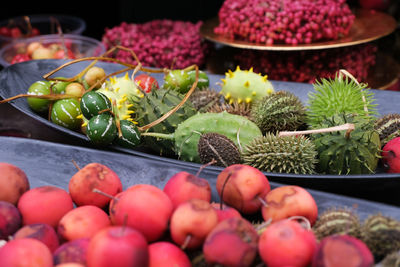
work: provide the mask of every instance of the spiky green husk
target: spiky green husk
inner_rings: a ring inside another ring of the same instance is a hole
[[[236,102],[229,103],[219,102],[220,103],[216,103],[208,108],[206,112],[219,113],[225,111],[231,114],[233,114],[243,116],[249,119],[251,119],[250,113],[251,111],[251,107],[250,103],[246,103],[244,102],[240,103]]]
[[[233,73],[230,69],[226,74],[225,79],[222,79],[223,84],[221,89],[221,93],[223,94],[225,98],[228,103],[236,102],[240,103],[242,102],[251,103],[256,100],[261,99],[265,96],[270,94],[274,92],[273,84],[267,79],[267,75],[263,76],[259,74],[254,73],[252,69],[246,70],[241,70],[239,65]]]
[[[218,92],[210,88],[206,88],[202,90],[195,90],[189,98],[193,105],[196,109],[197,110],[201,112],[205,112],[208,108],[208,107],[213,105],[222,101],[222,95]]]
[[[268,132],[274,133],[278,131],[292,131],[296,130],[305,123],[305,107],[299,98],[290,92],[286,91],[279,91],[270,95],[266,96],[262,99],[254,103],[251,110],[251,118],[259,127],[264,134]]]
[[[400,221],[394,219],[388,216],[384,216],[380,214],[370,215],[366,220],[365,219],[362,229],[361,241],[362,239],[370,249],[374,256],[376,260],[380,260],[387,255],[393,252],[400,250]]]
[[[393,113],[391,114],[387,114],[377,119],[375,123],[374,127],[377,131],[380,137],[381,143],[383,147],[387,142],[396,137],[400,137],[400,114],[398,113]]]
[[[312,141],[305,137],[287,136],[278,136],[268,132],[266,135],[255,139],[247,145],[242,153],[242,157],[244,164],[250,165],[263,171],[271,172],[284,173],[307,174],[311,174],[315,173],[316,158],[317,154],[315,147]]]
[[[174,90],[162,89],[153,90],[141,98],[134,100],[135,120],[141,125],[146,125],[156,120],[172,109],[180,103],[185,96]],[[149,132],[166,133],[173,133],[179,124],[188,118],[197,113],[196,109],[193,106],[190,101],[186,101],[183,106],[162,122],[149,129]],[[156,139],[152,137],[144,138],[145,145],[161,155],[174,155],[174,144],[172,140],[162,139]]]
[[[393,252],[387,255],[376,267],[400,267],[400,249],[399,251]]]
[[[321,123],[321,128],[326,128],[341,125],[347,123],[353,123],[356,127],[348,136],[345,131],[338,131],[312,135],[318,154],[318,159],[317,172],[321,173],[342,175],[353,174],[373,174],[377,166],[380,155],[381,147],[378,133],[373,128],[374,119],[366,118],[349,114],[342,114],[340,115],[335,115]]]
[[[360,238],[361,234],[361,223],[359,218],[357,214],[350,210],[345,208],[332,208],[325,211],[319,215],[318,219],[314,225],[313,230],[316,236],[320,240],[325,237],[336,234],[344,234],[351,235],[355,237]]]
[[[324,117],[329,117],[338,114],[346,113],[357,114],[361,117],[368,117],[373,115],[377,115],[375,100],[372,91],[368,89],[366,84],[358,84],[354,81],[346,77],[346,78],[335,77],[334,79],[330,78],[326,79],[322,77],[321,81],[317,81],[313,84],[315,92],[310,92],[308,95],[308,99],[306,115],[306,123],[315,128],[321,123]]]

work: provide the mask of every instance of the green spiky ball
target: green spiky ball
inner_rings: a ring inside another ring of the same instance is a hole
[[[342,114],[340,115],[335,115],[327,119],[320,124],[320,128],[327,128],[345,124],[346,123],[354,124],[355,129],[350,132],[344,131],[336,131],[312,135],[315,144],[318,152],[318,162],[317,169],[318,173],[343,175],[352,174],[373,174],[377,166],[380,153],[380,141],[378,133],[373,128],[373,124],[374,120],[348,114]]]
[[[367,117],[377,114],[376,108],[376,104],[373,104],[374,100],[374,95],[371,90],[365,88],[368,86],[365,84],[358,84],[354,81],[346,77],[346,78],[335,77],[334,79],[328,78],[322,78],[321,81],[317,81],[313,84],[315,92],[310,92],[308,96],[307,110],[306,114],[307,116],[306,123],[313,127],[318,127],[324,118],[343,113],[357,114],[361,117]]]
[[[377,131],[380,137],[381,143],[383,147],[387,142],[396,137],[400,137],[400,114],[398,113],[393,113],[391,114],[387,114],[377,119],[374,125],[374,127]]]
[[[263,171],[281,173],[310,174],[315,173],[316,158],[317,154],[315,147],[312,141],[305,137],[287,136],[278,136],[268,132],[266,135],[257,138],[244,147],[244,151],[242,153],[242,157],[244,164],[250,165]]]
[[[299,98],[290,92],[286,91],[279,91],[270,95],[269,95],[254,103],[251,110],[251,118],[259,127],[264,134],[268,132],[274,133],[278,131],[292,131],[296,130],[305,123],[305,107]]]

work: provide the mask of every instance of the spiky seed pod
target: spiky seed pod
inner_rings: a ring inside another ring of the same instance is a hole
[[[399,251],[393,252],[387,255],[376,267],[400,267],[400,249]]]
[[[198,152],[202,163],[206,164],[214,160],[217,162],[213,165],[227,167],[234,164],[239,164],[241,161],[241,157],[240,152],[235,143],[225,136],[221,134],[215,133],[205,133],[200,136],[198,147]]]
[[[367,85],[362,83],[358,84],[354,81],[348,78],[335,77],[334,79],[328,78],[329,79],[322,78],[321,81],[317,81],[313,84],[315,92],[309,92],[306,115],[306,122],[314,128],[319,126],[318,125],[323,121],[324,117],[329,117],[336,114],[347,113],[356,114],[362,117],[367,117],[377,114],[376,108],[376,104],[373,104],[374,100],[374,95],[371,90],[367,89]]]
[[[318,154],[318,159],[317,172],[321,173],[342,175],[353,174],[373,174],[377,166],[380,155],[381,147],[378,133],[373,128],[374,121],[369,118],[365,118],[348,114],[339,114],[326,119],[321,125],[321,129],[341,125],[347,123],[352,123],[356,127],[352,132],[338,131],[312,135]]]
[[[361,234],[361,240],[363,240],[370,249],[374,256],[376,260],[380,260],[390,253],[400,250],[400,221],[394,219],[389,216],[384,216],[381,214],[376,214],[370,216],[364,221]]]
[[[259,127],[264,134],[268,132],[274,133],[278,131],[292,131],[296,130],[305,123],[305,107],[299,98],[291,92],[285,91],[278,91],[259,100],[254,103],[251,110],[251,118]]]
[[[361,234],[361,223],[358,215],[352,211],[348,209],[344,208],[332,208],[327,210],[320,214],[316,222],[313,227],[313,230],[316,236],[320,240],[325,237],[336,234],[345,234],[360,238]]]
[[[374,125],[374,127],[377,131],[380,137],[381,143],[383,147],[387,142],[396,137],[400,137],[400,114],[398,113],[393,113],[391,114],[387,114],[377,119]]]
[[[210,88],[204,88],[206,89],[198,90],[194,91],[189,98],[195,109],[201,112],[207,110],[209,106],[211,106],[222,101],[222,95],[218,92]]]
[[[284,173],[309,174],[315,173],[315,169],[317,152],[312,141],[303,136],[299,137],[293,136],[278,136],[268,132],[266,135],[256,138],[251,142],[245,146],[242,155],[243,163],[255,167],[263,171],[271,172]]]
[[[249,103],[241,102],[243,103],[233,102],[231,104],[222,102],[223,103],[219,102],[220,103],[216,103],[208,108],[207,112],[219,113],[225,111],[231,114],[234,114],[243,116],[249,119],[251,118],[250,114],[251,110],[251,106]]]
[[[246,70],[241,70],[238,65],[236,69],[233,73],[230,69],[225,75],[225,79],[222,79],[223,84],[221,90],[221,94],[223,94],[227,102],[232,103],[235,101],[239,103],[243,102],[250,103],[255,100],[260,99],[267,95],[271,94],[274,90],[272,83],[267,79],[268,77],[267,75],[263,76],[259,74],[254,73],[252,69]]]

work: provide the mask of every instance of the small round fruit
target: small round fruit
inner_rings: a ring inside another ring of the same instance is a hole
[[[52,108],[51,115],[51,121],[56,124],[73,130],[78,129],[81,124],[82,120],[77,117],[81,114],[79,101],[75,98],[65,99],[57,100],[54,104]]]
[[[39,49],[37,48],[44,46],[39,42],[31,42],[27,47],[27,53],[30,57],[36,49]]]
[[[126,120],[121,120],[120,122],[120,126],[122,134],[122,136],[116,139],[118,145],[128,148],[132,148],[136,147],[140,144],[141,140],[141,136],[140,132],[138,128],[133,122]]]
[[[52,81],[52,92],[55,94],[61,94],[65,93],[65,88],[72,82],[58,81]]]
[[[89,120],[94,116],[98,115],[100,111],[107,110],[105,109],[110,109],[111,111],[112,106],[111,102],[104,94],[92,90],[85,93],[82,97],[80,102],[80,106],[82,113],[85,117],[85,118]]]
[[[52,59],[54,57],[54,53],[51,49],[44,47],[39,47],[33,51],[32,56],[31,54],[32,59],[36,60],[41,59]]]
[[[65,94],[72,95],[72,96],[80,98],[85,93],[85,89],[83,85],[81,83],[77,82],[75,82],[68,84],[65,88]]]
[[[158,89],[159,87],[159,85],[156,79],[153,77],[147,74],[140,74],[134,78],[134,80],[138,86],[139,86],[147,93],[151,92],[152,89]]]
[[[204,72],[203,71],[199,71],[199,76],[198,81],[197,88],[202,89],[209,87],[209,79],[208,75]],[[196,71],[194,70],[190,71],[188,73],[191,85],[195,82],[196,78]]]
[[[50,82],[46,81],[36,81],[30,86],[28,90],[28,94],[35,95],[46,95],[50,94]],[[40,113],[42,112],[46,112],[48,109],[50,101],[46,99],[35,98],[31,97],[27,97],[27,102],[31,109],[35,111]]]
[[[177,70],[172,70],[165,76],[164,81],[164,88],[171,89],[175,90],[181,93],[185,93],[190,89],[191,81],[190,76],[189,78],[188,72],[180,69],[175,69]]]
[[[118,135],[116,124],[113,115],[104,113],[95,116],[90,119],[87,126],[86,134],[90,141],[97,145],[107,145],[111,144]]]
[[[90,87],[91,86],[92,86],[100,80],[104,78],[106,75],[104,69],[94,66],[96,67],[91,67],[87,72],[84,78],[84,79]],[[95,87],[98,88],[102,85],[100,84]]]

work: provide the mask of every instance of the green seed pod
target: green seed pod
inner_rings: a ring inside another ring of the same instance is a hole
[[[166,76],[165,74],[163,87],[165,89],[170,89],[175,90],[182,94],[188,92],[191,86],[191,80],[187,71],[179,69],[175,69],[177,70],[170,70]]]
[[[396,137],[400,137],[400,114],[398,113],[394,113],[390,114],[387,114],[380,118],[375,121],[374,127],[378,133],[379,134],[382,146],[384,146],[387,142]]]
[[[114,118],[111,114],[104,113],[94,116],[89,120],[86,131],[86,134],[90,141],[97,145],[107,145],[111,144],[118,135],[116,124]]]
[[[200,70],[199,71],[199,76],[198,80],[197,87],[198,88],[201,90],[205,89],[209,87],[209,79],[208,75],[204,72]],[[192,70],[188,72],[188,74],[190,81],[190,86],[192,86],[196,79],[196,71],[194,70]]]
[[[103,94],[99,92],[93,91],[89,91],[84,94],[81,99],[80,104],[81,110],[86,119],[90,119],[94,116],[99,114],[99,112],[105,110],[110,109],[111,111],[112,106],[111,101]]]
[[[50,82],[46,81],[35,81],[28,89],[28,94],[35,95],[46,95],[50,94]],[[27,101],[30,108],[36,112],[40,113],[48,111],[50,101],[46,99],[43,99],[31,97],[27,97]]]
[[[139,145],[141,141],[141,137],[140,132],[138,128],[133,122],[126,120],[121,120],[120,123],[120,127],[122,134],[122,136],[116,139],[116,143],[121,146],[128,148],[134,148],[138,146]]]
[[[79,128],[82,122],[81,118],[79,117],[81,114],[79,102],[76,98],[65,99],[57,100],[54,104],[51,111],[51,121],[54,123],[70,129],[74,130]]]

